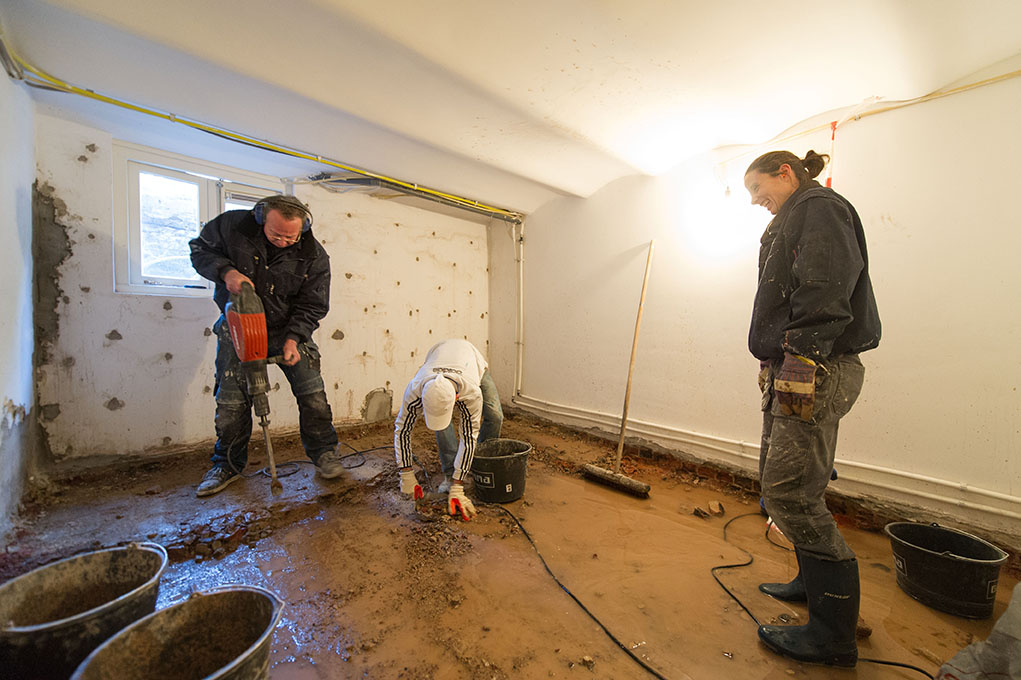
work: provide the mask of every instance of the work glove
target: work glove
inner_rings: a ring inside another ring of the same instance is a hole
[[[768,386],[769,370],[772,362],[768,361],[760,361],[760,371],[758,375],[758,384],[761,392],[765,392]]]
[[[422,499],[424,495],[422,488],[418,483],[413,470],[409,469],[400,471],[400,490],[403,495],[411,495],[416,501]]]
[[[453,484],[448,492],[448,511],[450,515],[455,516],[459,511],[464,521],[468,521],[477,514],[477,510],[471,500],[464,494],[463,485],[459,484]]]
[[[774,374],[774,391],[783,415],[797,415],[807,422],[811,419],[814,405],[815,389],[815,375],[818,365],[810,359],[787,352],[784,356],[784,360],[781,366]]]

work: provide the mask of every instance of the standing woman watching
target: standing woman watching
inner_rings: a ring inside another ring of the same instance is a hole
[[[829,159],[810,150],[802,160],[789,151],[774,151],[758,157],[748,168],[743,179],[753,204],[765,207],[774,216],[761,238],[758,281],[749,336],[749,350],[760,360],[763,420],[760,460],[760,479],[765,509],[794,546],[801,571],[790,584],[760,584],[761,591],[787,601],[807,601],[810,622],[803,626],[759,626],[759,638],[774,652],[801,661],[849,667],[857,663],[856,627],[860,600],[858,564],[825,504],[824,495],[833,467],[839,420],[849,412],[860,392],[865,374],[858,353],[877,347],[882,330],[868,272],[866,243],[860,218],[848,200],[814,180]]]

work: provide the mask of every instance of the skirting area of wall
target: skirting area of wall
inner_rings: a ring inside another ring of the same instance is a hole
[[[836,493],[877,503],[889,503],[918,509],[920,513],[910,519],[925,519],[1014,537],[1014,543],[1021,543],[1017,528],[1021,519],[1021,498],[952,482],[854,461],[842,460],[838,458],[836,465],[841,477],[830,485]],[[751,476],[757,477],[759,443],[730,440],[653,423],[628,419],[627,430],[628,437],[641,437],[669,449],[681,451],[707,461],[748,470]],[[519,394],[512,399],[513,404],[543,417],[572,426],[619,432],[620,416],[545,401]]]

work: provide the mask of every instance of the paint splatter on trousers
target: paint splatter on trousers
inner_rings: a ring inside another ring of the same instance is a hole
[[[841,535],[824,499],[834,462],[839,420],[848,413],[860,394],[864,378],[864,369],[857,354],[849,354],[823,361],[816,373],[815,400],[812,418],[807,422],[797,415],[783,415],[773,393],[772,374],[779,366],[781,361],[766,368],[763,378],[763,425],[759,467],[763,499],[767,511],[778,527],[799,550],[818,558],[837,561],[856,557]]]

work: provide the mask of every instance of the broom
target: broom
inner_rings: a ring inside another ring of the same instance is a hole
[[[637,343],[653,254],[654,241],[650,241],[644,277],[638,309],[627,379],[620,433],[613,472],[591,464],[582,465],[584,475],[595,481],[605,484],[640,497],[648,497],[650,490],[649,485],[620,474],[620,467],[625,438],[632,379],[636,356]]]

